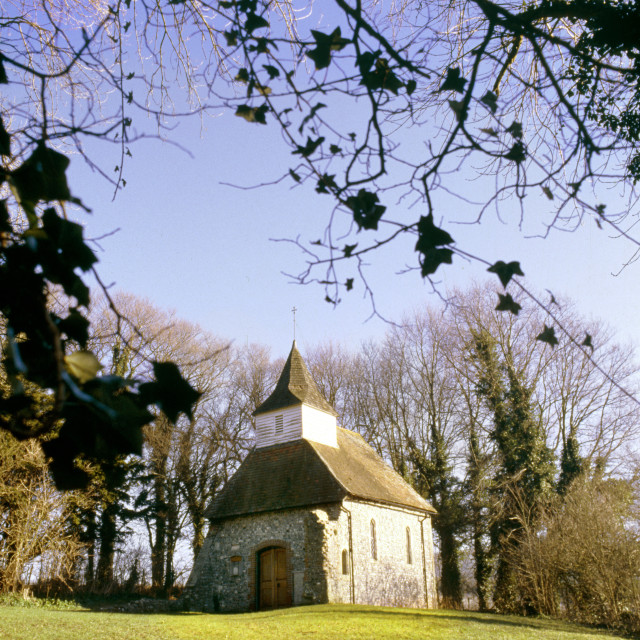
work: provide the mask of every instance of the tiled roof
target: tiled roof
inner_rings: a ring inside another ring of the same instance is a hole
[[[206,516],[211,519],[219,519],[241,515],[319,504],[338,502],[344,497],[344,491],[338,482],[331,475],[309,441],[301,439],[294,441],[252,450],[234,475],[215,498],[207,510]]]
[[[294,341],[292,348],[277,384],[273,392],[254,412],[254,416],[271,411],[303,403],[332,415],[338,415],[322,395],[318,389],[299,352]]]
[[[207,510],[206,516],[213,520],[277,510],[338,502],[348,496],[376,502],[413,508],[426,512],[434,512],[433,508],[378,456],[359,434],[338,428],[338,448],[301,439],[295,441],[253,450]]]
[[[380,502],[401,505],[431,512],[435,512],[434,508],[421,496],[370,447],[361,435],[338,427],[338,448],[312,442],[310,443],[322,459],[334,478],[344,487],[350,496]]]

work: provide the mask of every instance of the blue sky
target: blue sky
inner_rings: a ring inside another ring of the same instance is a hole
[[[322,235],[332,202],[305,185],[292,189],[292,181],[245,191],[225,184],[248,186],[276,180],[291,167],[291,158],[275,127],[252,125],[228,113],[205,120],[202,131],[198,120],[182,121],[172,135],[190,154],[170,144],[151,139],[135,143],[125,173],[127,185],[112,201],[112,187],[86,167],[79,157],[73,159],[69,178],[72,191],[94,210],[91,216],[82,216],[89,238],[120,230],[100,241],[99,271],[103,280],[118,289],[148,298],[159,307],[175,309],[179,315],[222,337],[241,343],[260,342],[270,347],[275,358],[287,354],[293,336],[291,307],[297,307],[297,338],[302,347],[330,339],[356,346],[363,339],[379,337],[388,327],[380,318],[369,319],[371,307],[359,282],[336,309],[325,301],[321,286],[293,284],[282,272],[297,273],[304,268],[305,257],[292,244],[273,242],[272,238],[300,238],[312,240]],[[615,329],[623,341],[640,342],[637,266],[632,264],[618,278],[611,276],[631,254],[631,248],[590,223],[573,233],[554,232],[548,239],[524,239],[516,224],[502,224],[492,213],[479,226],[447,227],[454,238],[490,259],[520,260],[530,287],[572,297],[586,316],[602,319]],[[415,266],[416,258],[410,240],[372,255],[369,276],[379,313],[392,320],[400,320],[403,313],[425,304],[438,304],[438,298],[416,272],[397,275],[406,265]],[[456,259],[452,266],[438,270],[442,292],[486,278],[484,268]],[[460,188],[473,193],[475,185],[460,175]],[[544,214],[533,205],[527,213],[533,219]]]
[[[72,191],[94,210],[92,215],[78,214],[90,239],[111,234],[99,241],[100,275],[113,288],[144,297],[222,337],[240,343],[261,343],[270,347],[274,357],[287,355],[293,336],[291,307],[297,307],[297,338],[302,347],[331,339],[354,346],[364,339],[379,337],[388,327],[382,319],[371,317],[371,303],[356,277],[355,286],[336,308],[324,301],[324,292],[319,285],[300,286],[282,273],[297,274],[305,268],[305,256],[294,245],[271,240],[298,237],[307,241],[322,237],[333,204],[329,197],[316,194],[311,184],[294,187],[292,179],[256,189],[237,189],[228,184],[248,187],[277,180],[295,164],[276,127],[252,124],[223,111],[203,119],[179,120],[169,137],[182,147],[148,138],[131,145],[133,156],[125,165],[126,186],[113,201],[113,187],[88,168],[80,157],[73,157],[69,177]],[[554,205],[542,196],[527,198],[524,229],[519,229],[519,212],[514,204],[503,203],[501,221],[490,211],[480,225],[462,226],[451,223],[450,219],[464,219],[468,212],[460,199],[441,200],[438,211],[446,212],[446,229],[461,246],[488,260],[519,260],[525,273],[525,284],[545,296],[544,290],[571,297],[585,316],[602,319],[618,333],[621,340],[640,343],[640,302],[637,292],[638,265],[632,264],[618,277],[612,276],[632,254],[634,248],[590,221],[573,233],[554,232],[546,239],[522,237],[540,232]],[[397,275],[406,268],[418,266],[410,237],[372,254],[367,274],[380,315],[398,322],[404,313],[426,304],[439,304],[439,298],[416,271]],[[485,267],[455,258],[453,266],[440,268],[436,275],[441,293],[489,278]],[[455,175],[455,190],[473,200],[493,185],[472,180],[473,173]],[[120,161],[117,148],[92,147],[88,140],[90,156],[101,159],[103,167],[116,166]],[[312,27],[330,26],[331,16],[311,14]],[[148,133],[154,123],[136,118],[132,128]],[[343,120],[358,123],[357,114],[347,110],[342,113]],[[614,188],[608,198],[614,210],[621,206]],[[413,132],[402,143],[423,145]],[[355,267],[345,267],[340,276],[355,277]]]

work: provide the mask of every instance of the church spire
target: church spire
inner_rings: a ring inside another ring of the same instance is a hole
[[[279,379],[273,392],[254,412],[253,416],[299,404],[304,404],[337,417],[337,413],[320,392],[297,348],[295,340],[294,340],[291,350]]]
[[[254,411],[257,448],[290,442],[301,438],[337,448],[337,413],[320,392],[300,354],[294,341],[290,353],[274,390],[268,398]]]

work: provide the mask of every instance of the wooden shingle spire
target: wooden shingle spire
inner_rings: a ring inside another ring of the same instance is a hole
[[[304,404],[337,417],[337,413],[320,392],[297,348],[295,339],[292,348],[273,393],[254,411],[253,416],[300,404]]]

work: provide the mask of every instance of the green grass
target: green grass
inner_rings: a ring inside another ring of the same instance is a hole
[[[0,640],[250,640],[289,640],[305,638],[320,638],[330,640],[419,640],[603,640],[620,636],[559,621],[442,610],[428,611],[357,606],[322,605],[248,614],[226,615],[211,615],[194,613],[176,614],[123,614],[78,610],[72,611],[41,608],[0,607]]]

